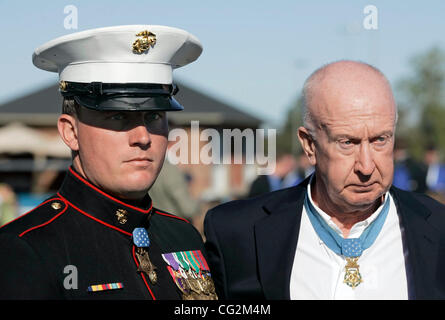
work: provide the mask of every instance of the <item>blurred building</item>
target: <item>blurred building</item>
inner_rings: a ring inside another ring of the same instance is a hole
[[[8,102],[0,106],[0,182],[11,186],[17,194],[21,213],[34,206],[47,196],[57,190],[71,161],[71,153],[59,137],[56,124],[61,111],[62,98],[58,91],[58,84],[50,86]],[[186,109],[181,112],[169,112],[169,119],[172,128],[182,128],[191,136],[191,121],[199,121],[199,131],[212,128],[218,131],[222,137],[222,130],[238,128],[242,130],[249,128],[254,130],[260,127],[262,121],[254,116],[196,90],[190,88],[183,84],[179,83],[180,90],[175,97]],[[193,197],[210,202],[234,198],[247,192],[249,185],[255,177],[255,165],[235,164],[188,164],[178,165],[189,178],[190,193]],[[189,156],[194,151],[189,148]],[[200,142],[201,146],[206,142]]]

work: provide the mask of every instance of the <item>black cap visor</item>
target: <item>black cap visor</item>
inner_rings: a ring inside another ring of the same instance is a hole
[[[145,83],[105,83],[99,82],[83,83],[60,81],[60,91],[64,97],[73,97],[78,104],[87,108],[100,111],[180,111],[184,109],[173,97],[179,90],[176,85],[149,84]]]
[[[182,105],[176,101],[173,97],[164,95],[152,96],[104,95],[99,96],[91,95],[75,95],[74,98],[78,104],[87,108],[100,111],[180,111],[184,109]]]

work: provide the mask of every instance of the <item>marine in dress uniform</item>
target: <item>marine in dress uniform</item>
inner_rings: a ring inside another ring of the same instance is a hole
[[[0,299],[217,299],[206,259],[202,239],[197,230],[186,220],[156,208],[147,193],[147,181],[138,191],[143,197],[123,197],[120,190],[101,186],[107,177],[101,176],[100,159],[104,159],[97,149],[95,166],[88,168],[79,161],[81,152],[69,144],[73,152],[73,164],[69,169],[60,190],[33,210],[0,228]],[[112,136],[124,135],[131,131],[138,140],[129,147],[151,159],[139,159],[127,170],[138,177],[148,177],[154,181],[162,164],[166,149],[158,148],[160,155],[148,153],[156,144],[155,138],[150,138],[143,144],[140,137],[152,135],[152,123],[162,123],[157,112],[178,111],[184,109],[173,97],[176,90],[172,80],[172,70],[196,60],[203,50],[199,40],[187,32],[179,29],[161,26],[138,25],[113,27],[90,30],[65,36],[46,43],[34,52],[33,61],[38,68],[59,73],[61,92],[65,99],[73,99],[80,109],[79,122],[83,121],[80,115],[85,112],[95,114],[106,112],[119,124],[122,117],[130,119],[143,119],[144,123],[120,128],[101,126],[93,121],[93,126],[99,126],[98,130]],[[120,156],[120,140],[116,140],[116,157]],[[129,174],[123,178],[130,185],[135,179]],[[63,119],[75,119],[62,115]],[[93,135],[86,140],[97,139]],[[104,161],[115,161],[109,157]]]

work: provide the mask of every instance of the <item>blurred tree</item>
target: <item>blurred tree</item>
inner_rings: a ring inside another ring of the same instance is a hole
[[[434,47],[426,52],[416,56],[410,61],[413,73],[409,76],[402,79],[397,83],[396,87],[401,96],[398,98],[399,112],[398,135],[404,137],[408,142],[410,151],[416,158],[420,158],[427,146],[432,144],[437,145],[440,149],[445,150],[445,103],[444,96],[445,74],[445,54],[440,48]]]
[[[300,146],[297,135],[297,131],[298,127],[302,125],[303,121],[302,120],[301,109],[302,99],[300,94],[293,106],[288,110],[287,115],[284,122],[282,126],[277,133],[277,151],[292,153],[292,154],[297,155],[299,150],[300,150]]]

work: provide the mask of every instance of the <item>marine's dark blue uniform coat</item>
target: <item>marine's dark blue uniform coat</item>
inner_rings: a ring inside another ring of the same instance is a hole
[[[180,251],[199,250],[204,254],[202,238],[193,226],[183,219],[154,208],[148,196],[143,208],[130,205],[108,195],[89,183],[70,168],[59,192],[28,213],[0,228],[0,299],[181,299],[181,294],[171,278],[161,254]],[[158,280],[156,285],[151,284],[147,276],[137,271],[138,264],[132,239],[132,232],[135,227],[146,227],[151,241],[149,249],[150,258],[157,268]],[[123,289],[89,292],[88,287],[94,284],[123,283]],[[71,265],[77,269],[77,283],[74,283],[74,274]]]

